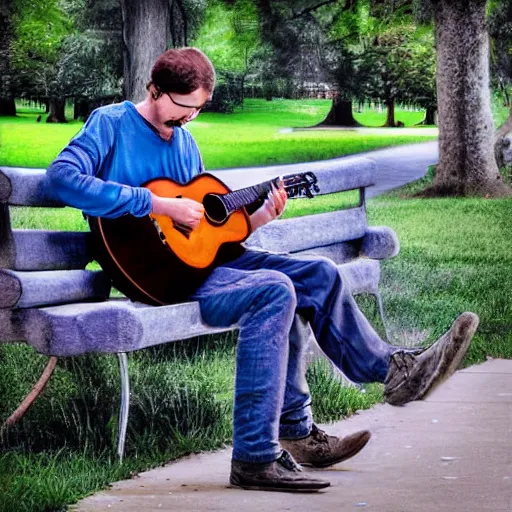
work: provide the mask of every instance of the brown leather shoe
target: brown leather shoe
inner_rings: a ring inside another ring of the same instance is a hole
[[[298,463],[319,468],[324,468],[338,463],[348,459],[354,456],[367,444],[371,436],[370,432],[366,430],[360,431],[345,437],[340,437],[330,436],[313,424],[312,431],[308,437],[296,440],[289,440],[281,439],[280,443],[284,449],[288,451],[295,459]]]
[[[231,467],[230,483],[235,486],[250,490],[276,491],[295,492],[316,492],[331,485],[329,482],[310,477],[306,474],[301,474],[302,470],[289,454],[284,450],[280,458],[273,462],[269,463],[249,463],[232,460]]]
[[[395,352],[391,357],[389,370],[385,381],[384,400],[392,405],[403,405],[410,401],[423,399],[456,371],[468,349],[471,340],[478,326],[479,321],[478,316],[472,313],[467,312],[460,315],[454,322],[451,328],[429,348],[417,356],[400,351]]]

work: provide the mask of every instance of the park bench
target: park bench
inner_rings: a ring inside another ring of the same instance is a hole
[[[127,353],[155,345],[228,330],[209,327],[202,322],[198,304],[194,302],[155,307],[111,295],[111,282],[102,271],[84,270],[92,258],[90,233],[11,229],[9,206],[42,207],[60,207],[50,199],[46,186],[45,171],[0,167],[0,343],[25,342],[41,354],[60,357],[75,356],[91,352],[114,353],[119,356],[121,379],[121,408],[117,451],[122,460],[128,418],[129,392]],[[375,295],[383,321],[382,301],[379,293],[380,261],[396,255],[399,249],[398,240],[393,230],[387,227],[368,227],[366,212],[365,190],[375,182],[376,163],[367,158],[356,157],[311,163],[212,172],[234,189],[258,183],[279,175],[311,171],[317,176],[321,194],[352,190],[358,200],[352,207],[331,212],[279,220],[261,228],[249,237],[247,245],[274,251],[323,255],[337,263],[349,290],[354,294],[367,293]]]

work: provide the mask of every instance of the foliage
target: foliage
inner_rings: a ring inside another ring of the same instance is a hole
[[[435,53],[433,45],[433,37],[430,30],[418,29],[409,23],[392,27],[374,36],[371,43],[359,55],[357,60],[362,81],[359,85],[365,96],[376,100],[409,102],[427,107],[435,103]]]
[[[96,98],[104,96],[119,96],[121,92],[123,67],[122,44],[122,30],[121,15],[118,2],[114,0],[103,0],[92,2],[85,0],[66,0],[64,6],[69,16],[75,20],[75,30],[65,38],[62,44],[58,78],[66,92],[67,96]]]
[[[512,97],[512,0],[491,0],[488,4],[488,21],[489,33],[492,39],[491,50],[491,66],[493,81],[493,85],[502,93],[505,104],[510,107],[512,106],[511,95]]]
[[[12,46],[12,66],[19,72],[23,90],[28,96],[62,96],[65,92],[58,80],[60,52],[64,38],[71,33],[73,28],[72,23],[62,9],[59,0],[49,0],[45,2],[22,2],[13,17],[14,35]]]
[[[219,1],[214,2],[209,7],[202,25],[193,45],[201,48],[211,59],[217,73],[217,84],[212,101],[207,110],[218,112],[232,112],[234,108],[242,105],[243,99],[245,80],[248,75],[255,72],[255,63],[260,45],[258,25],[255,8],[253,2],[249,0],[238,0],[228,6]]]
[[[209,5],[199,33],[192,43],[203,50],[212,61],[217,71],[234,73],[239,75],[246,73],[253,53],[259,43],[259,35],[256,14],[253,3],[247,0],[238,0],[229,7],[218,1]]]

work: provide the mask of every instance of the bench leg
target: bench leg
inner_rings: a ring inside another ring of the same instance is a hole
[[[118,454],[120,463],[122,463],[123,459],[129,411],[129,406],[130,392],[129,385],[128,364],[127,353],[118,353],[120,367],[121,385],[121,402],[119,419],[118,442],[117,454]]]

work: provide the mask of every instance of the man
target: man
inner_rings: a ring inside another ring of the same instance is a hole
[[[241,250],[239,257],[217,268],[190,298],[198,300],[204,321],[213,326],[239,325],[235,390],[233,448],[230,482],[234,485],[250,489],[308,491],[325,488],[330,484],[302,472],[298,463],[321,467],[333,465],[358,453],[368,442],[371,433],[363,430],[345,438],[330,437],[313,425],[310,396],[305,378],[304,357],[306,343],[301,334],[297,314],[309,322],[321,349],[346,376],[356,382],[385,382],[385,400],[396,405],[423,398],[437,385],[454,372],[464,356],[478,323],[477,316],[466,312],[457,319],[450,330],[431,347],[418,356],[391,346],[379,338],[346,290],[335,265],[325,258],[298,258],[259,251]],[[166,51],[154,63],[146,99],[135,106],[129,102],[103,107],[94,112],[82,130],[61,153],[48,169],[49,184],[57,198],[93,216],[114,217],[129,214],[140,217],[151,213],[167,215],[180,224],[196,229],[204,215],[203,205],[191,199],[158,197],[139,185],[153,178],[168,177],[184,184],[204,169],[192,135],[182,126],[197,115],[214,90],[215,74],[212,65],[203,53],[193,47]],[[282,188],[275,188],[264,203],[249,217],[253,231],[283,213],[287,196]]]

